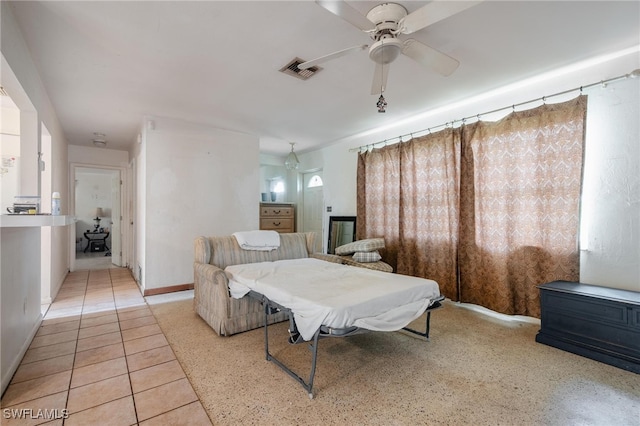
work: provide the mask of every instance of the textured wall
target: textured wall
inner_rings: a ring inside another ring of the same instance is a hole
[[[640,291],[640,120],[640,79],[629,79],[589,92],[582,214],[581,257],[581,282]]]
[[[193,243],[197,236],[228,235],[236,231],[257,229],[259,213],[259,145],[257,137],[165,118],[153,118],[153,129],[146,131],[144,143],[146,149],[144,202],[146,211],[144,227],[145,248],[143,278],[145,290],[189,283],[193,283]]]

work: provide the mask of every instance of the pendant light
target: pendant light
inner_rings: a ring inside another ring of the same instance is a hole
[[[385,99],[381,92],[381,94],[376,105],[378,109],[378,113],[384,113],[386,112],[385,109],[387,105],[387,103]]]
[[[286,169],[291,170],[297,170],[299,166],[299,161],[296,154],[294,152],[294,147],[295,143],[290,143],[291,147],[291,151],[288,155],[285,161],[285,165]]]

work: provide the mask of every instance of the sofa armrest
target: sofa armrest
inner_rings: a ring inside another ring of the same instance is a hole
[[[226,318],[229,314],[229,297],[228,280],[226,275],[223,270],[213,265],[198,262],[194,262],[194,310],[217,331],[220,332],[215,325],[219,318]]]
[[[198,262],[194,262],[194,310],[219,336],[226,336],[264,326],[264,308],[260,302],[248,296],[237,299],[232,298],[229,293],[228,279],[223,269],[213,265]],[[269,316],[269,324],[285,320],[287,316],[284,312]]]
[[[202,285],[212,284],[215,285],[221,285],[228,288],[228,279],[224,271],[217,266],[205,263],[194,262],[194,286],[199,283]]]

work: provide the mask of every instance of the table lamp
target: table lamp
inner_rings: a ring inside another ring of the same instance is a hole
[[[94,232],[98,232],[100,225],[101,217],[104,216],[102,209],[103,208],[98,207],[95,211],[95,216],[96,216],[94,220],[95,222],[94,228]]]

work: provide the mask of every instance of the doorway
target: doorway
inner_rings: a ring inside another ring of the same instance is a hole
[[[322,247],[323,225],[323,187],[322,170],[304,173],[302,177],[303,189],[302,196],[302,232],[316,232],[320,238],[317,239],[317,245],[316,250],[320,251]]]
[[[122,173],[120,169],[94,167],[84,166],[74,166],[73,170],[74,182],[74,203],[72,207],[77,221],[75,227],[74,245],[72,260],[72,269],[103,269],[122,266],[122,248],[121,216],[122,202],[121,197]]]

